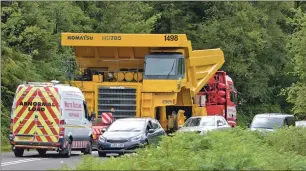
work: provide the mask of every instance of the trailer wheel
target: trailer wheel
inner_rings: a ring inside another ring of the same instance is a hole
[[[16,148],[15,147],[14,152],[15,157],[22,157],[24,153],[24,149],[20,149]]]

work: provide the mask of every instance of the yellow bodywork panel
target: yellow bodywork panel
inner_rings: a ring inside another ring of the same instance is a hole
[[[87,101],[89,112],[95,111],[99,116],[102,111],[107,111],[106,108],[110,108],[115,103],[114,98],[122,99],[115,102],[118,103],[117,111],[123,110],[124,106],[131,105],[127,111],[134,111],[134,117],[155,117],[158,108],[161,125],[165,128],[167,125],[167,119],[166,106],[186,106],[192,108],[192,115],[202,116],[207,114],[205,107],[199,107],[193,104],[193,98],[224,63],[224,55],[221,49],[193,50],[190,42],[185,34],[109,34],[87,33],[62,33],[62,37],[61,42],[63,46],[71,46],[74,48],[76,61],[81,70],[88,69],[103,71],[103,74],[92,75],[91,81],[71,81],[71,84],[80,88],[83,92]],[[157,52],[168,53],[173,52],[182,54],[185,59],[185,75],[178,79],[148,79],[145,75],[144,69],[146,56]],[[108,73],[113,73],[114,81],[109,81],[112,76]],[[182,124],[183,116],[180,116],[180,124]],[[112,104],[107,104],[112,100]],[[180,111],[180,115],[185,112]]]

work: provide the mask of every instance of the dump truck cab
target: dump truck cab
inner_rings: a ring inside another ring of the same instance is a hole
[[[82,73],[80,77],[70,81],[70,84],[79,87],[82,91],[88,104],[89,112],[95,112],[97,117],[100,117],[102,112],[112,112],[114,119],[132,117],[149,117],[158,119],[164,129],[168,129],[168,119],[174,111],[178,115],[176,123],[184,123],[181,121],[191,116],[203,116],[207,114],[205,107],[194,104],[193,98],[224,63],[224,58],[222,50],[218,49],[198,50],[193,51],[190,42],[185,34],[105,34],[83,33],[62,33],[62,46],[73,46],[75,53],[75,59],[79,69]]]

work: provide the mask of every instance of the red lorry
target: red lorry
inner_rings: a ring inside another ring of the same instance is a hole
[[[217,71],[214,75],[209,81],[201,90],[197,95],[196,98],[196,103],[201,106],[206,106],[207,114],[208,115],[222,115],[228,122],[232,127],[236,127],[236,113],[237,115],[236,107],[238,103],[238,93],[234,86],[233,80],[223,71]]]

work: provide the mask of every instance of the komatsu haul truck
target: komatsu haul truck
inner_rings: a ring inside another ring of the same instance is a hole
[[[186,118],[193,116],[202,116],[207,115],[207,107],[196,102],[196,98],[204,87],[224,63],[224,57],[222,49],[193,50],[190,42],[185,34],[105,34],[83,33],[62,33],[62,37],[61,42],[63,46],[70,46],[74,48],[76,62],[82,75],[69,83],[72,85],[78,87],[82,90],[88,105],[89,112],[95,112],[97,118],[101,118],[102,113],[112,112],[114,119],[132,117],[148,117],[155,118],[159,120],[163,128],[167,130],[173,128],[173,124],[169,122],[173,112],[177,113],[174,126],[175,128],[182,124]]]

